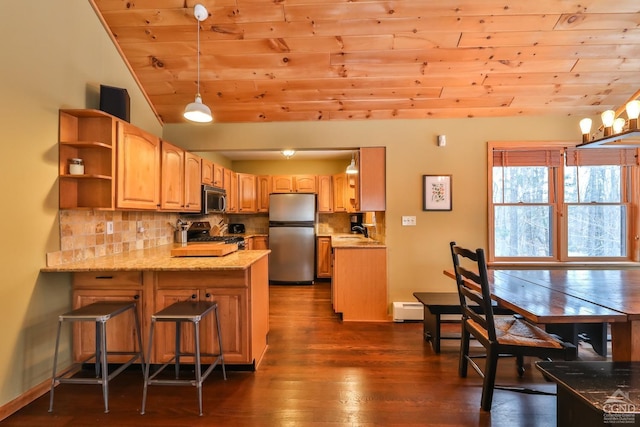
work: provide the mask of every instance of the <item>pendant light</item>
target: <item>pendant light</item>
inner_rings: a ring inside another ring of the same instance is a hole
[[[346,170],[346,174],[358,174],[358,169],[355,163],[355,160],[354,155],[352,152],[352,156],[351,163],[347,166]]]
[[[213,119],[210,108],[202,102],[202,98],[200,94],[200,22],[204,21],[208,16],[208,12],[204,5],[196,4],[194,8],[194,15],[197,21],[197,93],[195,97],[195,101],[186,106],[183,116],[190,121],[201,123],[207,123],[212,121]]]

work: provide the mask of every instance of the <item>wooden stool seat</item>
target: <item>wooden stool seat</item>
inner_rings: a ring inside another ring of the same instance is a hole
[[[58,327],[55,347],[50,395],[50,402],[49,413],[53,410],[54,389],[57,384],[62,383],[95,384],[101,384],[103,389],[103,396],[105,408],[105,413],[109,413],[108,404],[108,382],[139,359],[144,367],[144,360],[140,330],[140,325],[135,302],[97,302],[63,314],[59,316]],[[87,321],[95,322],[96,330],[95,353],[83,361],[75,364],[61,373],[56,374],[58,353],[61,330],[64,322],[80,322]],[[133,309],[138,347],[138,351],[129,352],[119,351],[107,351],[106,326],[108,320],[129,310]],[[66,376],[80,364],[85,363],[95,358],[96,378],[75,378]],[[128,355],[132,357],[112,372],[108,373],[108,357],[112,355]]]
[[[141,415],[145,412],[148,385],[192,385],[196,387],[198,392],[199,415],[202,415],[202,385],[204,381],[218,364],[222,366],[223,377],[226,381],[226,372],[225,368],[220,324],[219,320],[217,303],[206,301],[184,301],[175,303],[152,315],[148,348],[149,360],[145,368],[143,396]],[[175,322],[175,354],[168,362],[163,364],[154,374],[150,376],[150,363],[154,330],[156,322]],[[200,335],[200,320],[212,312],[215,314],[219,349],[219,354],[209,354],[201,352]],[[181,351],[181,322],[191,322],[194,326],[194,337],[195,349],[194,353],[185,353]],[[193,356],[195,360],[195,380],[190,378],[180,380],[179,375],[180,360],[181,356]],[[157,376],[168,366],[173,363],[175,367],[175,379],[157,379]],[[203,373],[201,369],[201,357],[214,357],[213,361]]]

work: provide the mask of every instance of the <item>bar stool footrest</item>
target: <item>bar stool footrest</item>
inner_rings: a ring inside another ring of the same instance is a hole
[[[174,355],[170,360],[159,367],[145,382],[149,385],[155,384],[164,385],[191,385],[196,386],[198,383],[196,379],[160,379],[156,380],[155,378],[169,366],[173,367],[176,358]],[[223,362],[223,356],[219,354],[206,354],[202,353],[201,357],[211,357],[215,358],[215,361],[208,365],[207,369],[201,373],[201,383],[205,381],[206,379],[216,366],[221,366]],[[188,356],[195,356],[192,354],[187,354],[181,353],[179,357]],[[226,380],[226,372],[223,372],[224,379]]]

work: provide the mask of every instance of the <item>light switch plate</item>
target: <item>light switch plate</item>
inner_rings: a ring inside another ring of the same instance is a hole
[[[405,226],[416,226],[416,216],[402,216],[402,225]]]

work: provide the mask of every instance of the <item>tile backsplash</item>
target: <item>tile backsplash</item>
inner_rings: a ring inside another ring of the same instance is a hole
[[[131,211],[69,210],[59,210],[60,236],[60,250],[55,252],[47,253],[47,265],[51,266],[109,255],[170,244],[174,242],[174,230],[173,225],[180,216],[176,213]],[[188,220],[209,220],[213,223],[217,223],[223,216],[216,216],[210,217],[200,217]],[[113,222],[113,234],[107,234],[107,222]]]
[[[325,213],[320,213],[318,216],[318,228],[317,230],[319,234],[346,233],[350,233],[350,215],[347,213],[333,213],[329,214]]]
[[[174,225],[180,216],[176,213],[131,211],[67,210],[59,210],[60,236],[60,250],[46,254],[47,266],[54,266],[76,261],[88,260],[93,258],[170,244],[174,242]],[[190,222],[207,220],[216,225],[222,218],[227,223],[241,223],[245,224],[247,234],[268,234],[268,214],[246,215],[229,214],[224,217],[220,215],[182,218]],[[319,214],[318,233],[322,234],[341,233],[349,233],[350,218],[348,213],[334,213],[330,214]],[[375,228],[369,230],[384,239],[384,212],[379,212]],[[107,234],[107,222],[113,222],[113,234]]]

